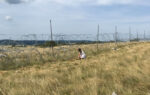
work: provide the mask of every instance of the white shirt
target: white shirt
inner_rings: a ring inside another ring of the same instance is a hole
[[[82,49],[82,53],[81,51],[80,56],[81,59],[85,59],[86,57],[86,55]]]

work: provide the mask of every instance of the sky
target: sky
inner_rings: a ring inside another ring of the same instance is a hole
[[[53,33],[58,34],[95,34],[97,33],[97,29],[98,23],[100,26],[100,32],[103,33],[111,33],[115,32],[115,26],[119,27],[118,28],[118,32],[123,33],[128,33],[129,29],[130,26],[133,34],[137,31],[142,34],[145,29],[147,35],[150,31],[150,10],[150,0],[0,0],[0,34],[50,34],[49,20],[52,19]]]

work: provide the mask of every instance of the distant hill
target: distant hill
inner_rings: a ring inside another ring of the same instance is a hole
[[[0,40],[0,45],[40,45],[45,43],[49,41],[43,40],[37,40],[39,41],[31,40],[11,40],[5,39],[7,40]],[[86,44],[93,43],[96,41],[82,40],[58,40],[60,41],[55,41],[57,45],[58,44],[85,44],[88,43]]]

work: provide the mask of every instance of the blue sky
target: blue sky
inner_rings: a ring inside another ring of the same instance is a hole
[[[86,34],[96,33],[97,31],[97,25],[100,24],[101,32],[104,33],[113,33],[115,29],[114,28],[116,24],[118,27],[118,32],[124,33],[128,33],[129,27],[130,25],[132,28],[132,33],[136,32],[136,30],[140,32],[142,34],[145,29],[148,34],[150,30],[150,11],[149,13],[150,7],[150,1],[148,0],[0,0],[0,34],[48,34],[50,30],[49,29],[49,19],[52,19],[53,29],[53,31],[56,35],[57,33],[72,34],[81,34],[79,33]]]

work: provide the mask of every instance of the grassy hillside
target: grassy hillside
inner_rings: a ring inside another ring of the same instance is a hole
[[[0,72],[0,95],[112,95],[113,92],[117,93],[117,95],[150,95],[150,43],[144,43],[122,43],[119,45],[117,50],[113,50],[114,44],[103,44],[99,45],[99,51],[96,50],[95,45],[88,45],[72,46],[68,52],[59,52],[59,55],[55,55],[55,58],[53,58],[48,54],[42,54],[42,49],[39,49],[41,55],[42,55],[42,59],[36,56],[36,54],[31,56],[30,58],[38,58],[39,61],[35,60],[30,60],[29,64],[38,62],[41,64],[31,65],[26,66],[28,67],[23,67],[23,65],[19,68],[4,70],[2,69]],[[76,60],[77,53],[76,50],[79,47],[83,47],[87,55],[87,60]],[[27,61],[20,60],[16,61],[15,65]],[[56,53],[57,48],[56,46],[55,53]],[[0,60],[4,62],[7,60]],[[46,64],[42,64],[43,61]],[[20,57],[21,59],[25,57]],[[2,65],[1,68],[4,68]],[[12,61],[7,61],[10,62]]]

